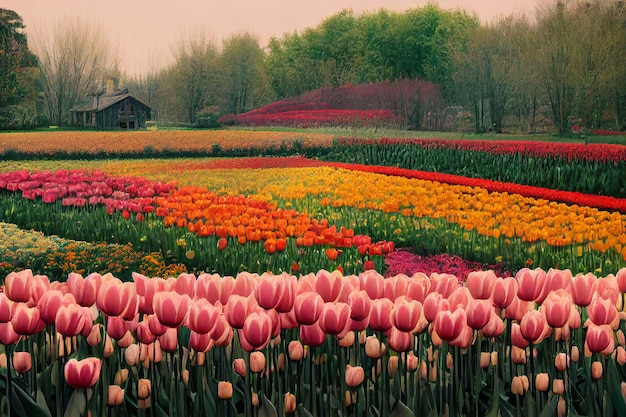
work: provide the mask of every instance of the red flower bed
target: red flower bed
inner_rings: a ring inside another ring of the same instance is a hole
[[[503,154],[520,154],[538,158],[551,157],[565,158],[569,161],[577,159],[610,162],[626,161],[626,146],[613,144],[582,144],[536,141],[480,140],[413,139],[385,138],[379,140],[358,138],[340,138],[339,144],[345,146],[356,146],[366,144],[375,144],[399,146],[404,145],[416,145],[429,148],[453,149],[486,152],[498,155]]]
[[[595,207],[608,210],[626,212],[626,199],[564,191],[496,181],[472,178],[449,174],[412,170],[393,167],[328,162],[327,165],[346,169],[412,178],[458,185],[484,188],[492,192],[514,193],[529,197],[537,198],[584,206]]]
[[[245,126],[265,126],[272,125],[296,127],[331,126],[349,125],[358,124],[362,126],[376,125],[382,122],[393,122],[396,118],[392,110],[350,110],[328,109],[312,109],[310,110],[293,110],[274,113],[268,113],[250,112],[237,115],[228,115],[220,119],[218,122],[228,124],[230,123]]]

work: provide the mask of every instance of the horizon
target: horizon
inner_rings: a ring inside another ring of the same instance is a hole
[[[232,34],[248,32],[257,36],[261,46],[265,47],[271,38],[280,38],[287,34],[315,27],[328,18],[343,10],[350,9],[357,15],[376,12],[382,9],[400,12],[433,4],[445,10],[461,10],[477,16],[482,23],[487,23],[497,18],[517,13],[532,14],[538,6],[552,2],[552,0],[514,0],[507,2],[480,0],[463,1],[455,0],[426,1],[404,0],[395,0],[388,2],[381,0],[319,0],[313,4],[288,0],[272,0],[264,2],[232,2],[221,0],[208,4],[200,0],[183,0],[175,6],[164,0],[134,0],[130,2],[121,0],[109,0],[106,8],[88,6],[103,3],[77,0],[59,0],[48,2],[37,0],[4,0],[2,7],[16,12],[22,17],[29,40],[29,47],[33,50],[33,40],[45,33],[47,27],[58,23],[64,18],[74,18],[100,25],[115,49],[119,46],[120,70],[129,78],[139,77],[153,71],[164,69],[172,61],[171,48],[186,35],[195,31],[204,32],[218,43]],[[178,14],[173,17],[173,7]]]

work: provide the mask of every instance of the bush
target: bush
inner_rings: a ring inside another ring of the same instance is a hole
[[[196,121],[193,126],[197,128],[216,128],[220,126],[218,122],[218,115],[212,112],[201,112],[196,115]]]

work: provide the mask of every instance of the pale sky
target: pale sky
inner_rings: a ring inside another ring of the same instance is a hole
[[[36,36],[38,28],[54,25],[65,17],[70,18],[78,17],[86,21],[100,24],[120,48],[122,70],[132,74],[142,73],[166,66],[170,58],[170,48],[185,34],[202,28],[208,35],[218,41],[232,34],[247,31],[258,35],[263,47],[270,38],[316,26],[323,20],[344,9],[352,9],[355,13],[374,12],[382,8],[399,11],[426,5],[429,0],[218,0],[0,0],[0,7],[16,11],[23,19],[30,37]],[[429,2],[450,10],[463,9],[470,13],[476,13],[482,22],[488,22],[495,18],[519,12],[532,15],[537,6],[554,0],[441,0]]]

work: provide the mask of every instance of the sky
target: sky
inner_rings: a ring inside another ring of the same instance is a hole
[[[23,18],[28,36],[32,39],[65,18],[77,18],[100,25],[110,37],[115,46],[119,46],[121,67],[126,73],[137,75],[165,67],[171,58],[171,47],[183,37],[191,32],[202,30],[218,42],[232,34],[248,31],[258,36],[263,47],[270,38],[316,26],[326,18],[344,9],[351,9],[356,13],[375,12],[382,8],[398,11],[424,6],[431,3],[447,10],[461,9],[477,15],[481,21],[486,23],[496,18],[516,13],[533,14],[536,7],[552,0],[441,0],[437,1],[419,0],[191,0],[0,0],[0,7],[16,11]]]

